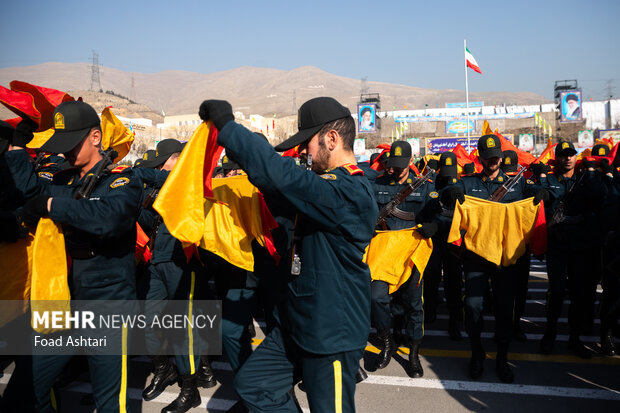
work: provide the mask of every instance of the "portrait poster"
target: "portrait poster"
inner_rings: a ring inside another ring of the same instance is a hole
[[[366,104],[358,104],[357,108],[358,112],[358,133],[369,133],[376,132],[376,104],[364,103]]]
[[[576,89],[574,90],[564,91],[560,93],[561,105],[561,122],[578,122],[583,120],[582,111],[582,93],[581,89]]]

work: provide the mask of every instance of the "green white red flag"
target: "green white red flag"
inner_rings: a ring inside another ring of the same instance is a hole
[[[482,74],[481,70],[478,64],[473,56],[467,48],[465,48],[465,52],[466,66],[470,68],[476,72]]]

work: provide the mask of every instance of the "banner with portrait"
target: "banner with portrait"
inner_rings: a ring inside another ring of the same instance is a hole
[[[534,135],[530,133],[527,133],[523,134],[519,134],[519,138],[518,147],[519,150],[529,152],[533,150],[534,148]]]
[[[354,155],[365,155],[366,149],[366,139],[364,138],[356,138],[354,141],[353,150],[354,148]]]
[[[578,122],[583,120],[582,109],[582,93],[581,89],[573,89],[575,90],[564,91],[560,93],[561,109],[561,122]]]
[[[600,130],[599,133],[599,139],[607,139],[612,138],[614,142],[616,142],[620,141],[620,129],[608,129],[604,130]]]
[[[409,143],[412,148],[412,156],[417,157],[421,156],[420,155],[420,138],[407,138],[407,142]]]
[[[578,132],[578,148],[591,148],[594,144],[594,135],[593,130],[582,130]]]
[[[358,133],[369,133],[376,132],[376,104],[365,103],[363,104],[358,104],[357,108],[358,120]]]

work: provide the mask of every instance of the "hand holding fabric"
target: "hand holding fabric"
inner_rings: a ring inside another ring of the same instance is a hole
[[[549,198],[549,192],[545,189],[540,188],[536,193],[535,193],[533,201],[534,205],[538,205],[539,204],[541,200],[545,202],[548,202]]]
[[[463,170],[463,175],[470,175],[474,173],[475,171],[475,164],[472,162],[464,165]]]
[[[465,200],[464,194],[461,188],[457,186],[450,186],[443,191],[440,199],[443,204],[447,207],[451,208],[455,206],[457,199],[461,205],[466,201]]]
[[[26,202],[19,213],[19,215],[24,223],[28,224],[26,225],[36,226],[40,218],[48,215],[49,212],[47,207],[50,196],[46,195],[38,195]]]
[[[206,122],[212,120],[214,125],[218,130],[222,130],[227,123],[234,120],[234,116],[232,112],[232,106],[227,101],[219,100],[204,100],[200,106],[199,111],[199,117]]]
[[[433,222],[429,222],[425,223],[422,223],[419,227],[415,227],[415,230],[423,237],[428,239],[435,235],[438,230],[438,226],[437,223]]]
[[[19,147],[25,148],[28,143],[33,139],[34,135],[33,136],[34,131],[38,128],[38,124],[29,118],[24,116],[22,120],[16,127],[13,133],[13,137],[12,144]]]

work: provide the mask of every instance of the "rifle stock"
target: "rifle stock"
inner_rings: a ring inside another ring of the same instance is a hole
[[[423,176],[418,178],[415,182],[408,184],[381,209],[375,226],[383,230],[387,229],[386,219],[393,214],[394,210],[414,191],[420,188],[424,183],[430,179],[431,174],[435,172],[432,168],[427,168],[427,172]]]
[[[515,176],[512,177],[499,187],[488,199],[488,200],[496,202],[500,202],[511,188],[516,184],[523,174],[527,168],[526,167],[522,167]]]

